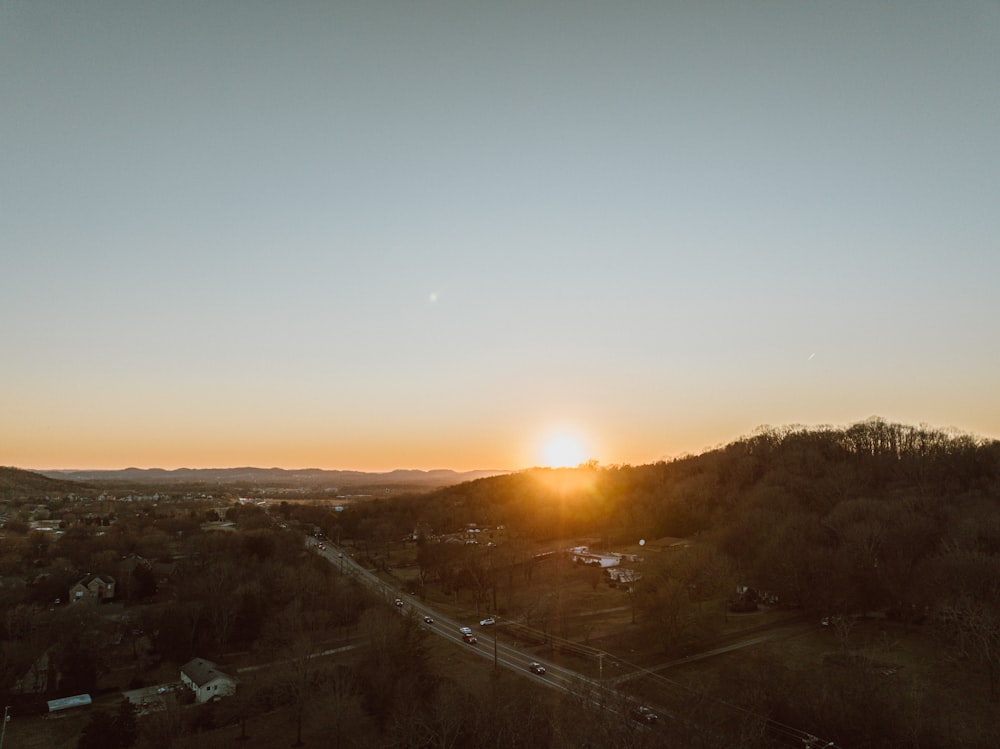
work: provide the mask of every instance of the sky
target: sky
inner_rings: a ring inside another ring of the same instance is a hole
[[[762,0],[758,2],[472,2],[0,2],[0,464],[31,469],[266,466],[385,470],[398,468],[515,469],[577,459],[636,465],[702,452],[771,425],[846,426],[873,416],[1000,439],[1000,209],[1000,4],[995,0],[928,2]]]

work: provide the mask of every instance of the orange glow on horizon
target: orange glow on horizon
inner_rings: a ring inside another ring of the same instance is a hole
[[[585,439],[574,430],[562,429],[547,434],[542,440],[539,450],[541,460],[538,465],[551,468],[572,468],[586,463],[590,457]]]
[[[559,496],[574,495],[581,496],[590,494],[595,490],[597,475],[597,469],[593,467],[563,467],[559,468],[541,468],[533,469],[531,474],[535,481],[548,491]]]

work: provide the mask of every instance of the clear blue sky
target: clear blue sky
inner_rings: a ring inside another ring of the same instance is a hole
[[[30,468],[268,465],[344,468],[518,468],[545,461],[539,450],[553,429],[577,436],[582,453],[603,463],[643,463],[728,442],[763,424],[848,424],[872,416],[1000,437],[1000,309],[1000,4],[993,2],[428,2],[284,3],[0,2],[0,463]]]

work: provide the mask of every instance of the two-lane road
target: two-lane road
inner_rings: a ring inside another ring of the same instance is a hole
[[[575,671],[544,662],[546,673],[542,675],[536,674],[529,670],[529,664],[537,660],[535,656],[503,641],[498,638],[496,628],[502,624],[485,627],[468,625],[454,621],[424,603],[398,590],[364,567],[342,548],[327,542],[320,542],[311,537],[306,539],[306,545],[331,563],[338,566],[343,574],[354,577],[390,603],[398,599],[404,604],[398,607],[402,615],[414,615],[428,630],[469,650],[488,660],[493,660],[497,667],[507,668],[552,687],[575,693],[590,692],[597,693],[601,685]],[[460,630],[461,626],[471,626],[478,643],[471,644],[464,641]],[[430,618],[432,623],[426,623],[424,618]]]

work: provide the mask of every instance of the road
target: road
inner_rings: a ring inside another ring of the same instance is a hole
[[[481,627],[473,623],[460,623],[444,616],[424,603],[401,592],[364,567],[342,549],[324,542],[325,549],[319,549],[321,544],[314,539],[307,538],[307,546],[339,567],[342,573],[354,577],[379,594],[389,603],[399,598],[403,602],[402,613],[407,614],[411,613],[421,621],[426,617],[432,618],[433,624],[423,624],[430,631],[495,663],[497,667],[507,668],[550,687],[577,694],[590,691],[596,694],[600,691],[600,684],[575,671],[546,663],[544,675],[535,674],[528,669],[529,664],[537,660],[533,655],[502,641],[496,637],[496,626]],[[478,641],[475,645],[464,642],[460,630],[461,626],[470,626]]]

